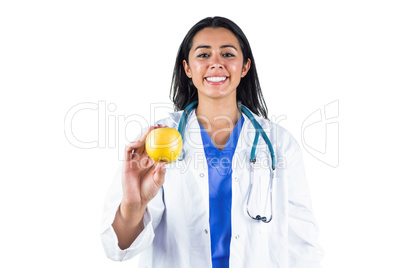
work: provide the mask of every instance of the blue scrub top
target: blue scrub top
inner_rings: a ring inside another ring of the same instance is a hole
[[[207,132],[200,123],[201,135],[208,167],[209,183],[209,218],[211,242],[211,251],[213,268],[228,268],[229,266],[231,231],[231,216],[232,194],[232,160],[237,144],[243,124],[244,120],[243,116],[241,116],[231,134],[222,152],[215,146]]]

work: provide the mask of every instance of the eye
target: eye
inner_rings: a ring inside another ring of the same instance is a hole
[[[224,52],[223,57],[234,57],[235,55],[231,53],[225,53]]]
[[[205,58],[209,56],[207,53],[201,53],[196,56],[200,58]]]

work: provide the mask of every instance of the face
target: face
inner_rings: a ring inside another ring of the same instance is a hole
[[[241,78],[246,75],[250,67],[250,59],[247,60],[246,64],[243,64],[243,55],[238,41],[235,35],[230,31],[224,28],[205,28],[197,33],[193,39],[193,44],[189,54],[188,62],[183,61],[183,67],[188,77],[192,79],[194,85],[197,89],[199,98],[207,97],[212,98],[236,97],[236,89],[240,82]]]

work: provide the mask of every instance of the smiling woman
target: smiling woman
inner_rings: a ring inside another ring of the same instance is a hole
[[[203,104],[202,98],[208,98],[222,99],[235,103],[237,99],[236,90],[241,80],[247,73],[250,68],[250,59],[243,60],[243,54],[241,50],[240,45],[235,35],[230,31],[224,28],[205,28],[197,33],[193,39],[193,49],[190,50],[188,60],[183,60],[183,65],[187,76],[192,79],[194,85],[198,91],[198,98]]]
[[[311,206],[302,160],[300,147],[290,133],[267,119],[267,109],[261,92],[254,60],[249,43],[240,28],[230,20],[220,17],[203,19],[189,31],[179,48],[171,88],[171,96],[177,111],[144,132],[139,140],[128,145],[122,171],[116,178],[106,203],[102,240],[107,256],[114,260],[126,260],[142,252],[141,267],[213,268],[242,267],[319,267],[322,252],[317,240],[317,228]],[[187,167],[184,171],[181,164],[154,162],[144,148],[148,134],[163,126],[178,129],[183,145],[179,160]],[[276,158],[287,164],[276,166]]]
[[[171,97],[175,105],[177,111],[182,110],[189,104],[199,99],[198,92],[193,79],[185,79],[189,77],[188,69],[183,67],[190,67],[192,61],[204,59],[210,62],[212,57],[219,57],[229,62],[234,60],[238,64],[242,59],[242,66],[237,66],[239,70],[246,66],[245,73],[238,82],[236,93],[236,99],[240,102],[249,107],[252,112],[265,118],[268,118],[268,110],[264,101],[259,81],[254,58],[250,45],[245,35],[238,25],[227,19],[219,17],[215,17],[202,20],[192,27],[185,37],[179,49],[176,60],[171,87]],[[212,45],[216,46],[213,49]]]

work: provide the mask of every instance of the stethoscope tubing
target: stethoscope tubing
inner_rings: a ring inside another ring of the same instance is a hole
[[[239,104],[241,110],[247,117],[250,120],[254,127],[256,132],[250,157],[250,161],[255,161],[256,158],[255,153],[259,137],[260,133],[261,134],[269,149],[271,158],[272,170],[275,170],[276,164],[276,159],[273,147],[267,135],[261,126],[248,108],[243,105]],[[194,101],[187,106],[184,110],[179,122],[178,130],[181,135],[184,143],[185,126],[186,127],[188,117],[192,110],[197,107],[199,101]]]
[[[250,183],[248,195],[246,203],[246,207],[247,213],[252,219],[260,221],[267,223],[271,222],[273,215],[272,206],[273,208],[272,197],[272,190],[274,175],[276,164],[276,160],[274,151],[271,143],[267,135],[261,126],[248,108],[240,104],[238,104],[243,114],[244,113],[254,126],[256,133],[254,138],[253,145],[250,155]],[[250,196],[252,194],[254,182],[254,166],[256,162],[256,149],[260,134],[264,140],[267,145],[270,152],[271,160],[269,185],[269,190],[266,198],[265,205],[266,207],[268,196],[269,195],[270,200],[270,217],[268,218],[264,216],[257,215],[255,218],[250,213],[248,208],[249,204]],[[184,109],[179,122],[178,126],[178,130],[181,135],[184,144],[184,138],[185,130],[187,123],[188,117],[193,109],[197,107],[199,101],[196,101],[191,103]],[[185,154],[184,145],[182,152],[178,160],[180,161],[184,159]]]

